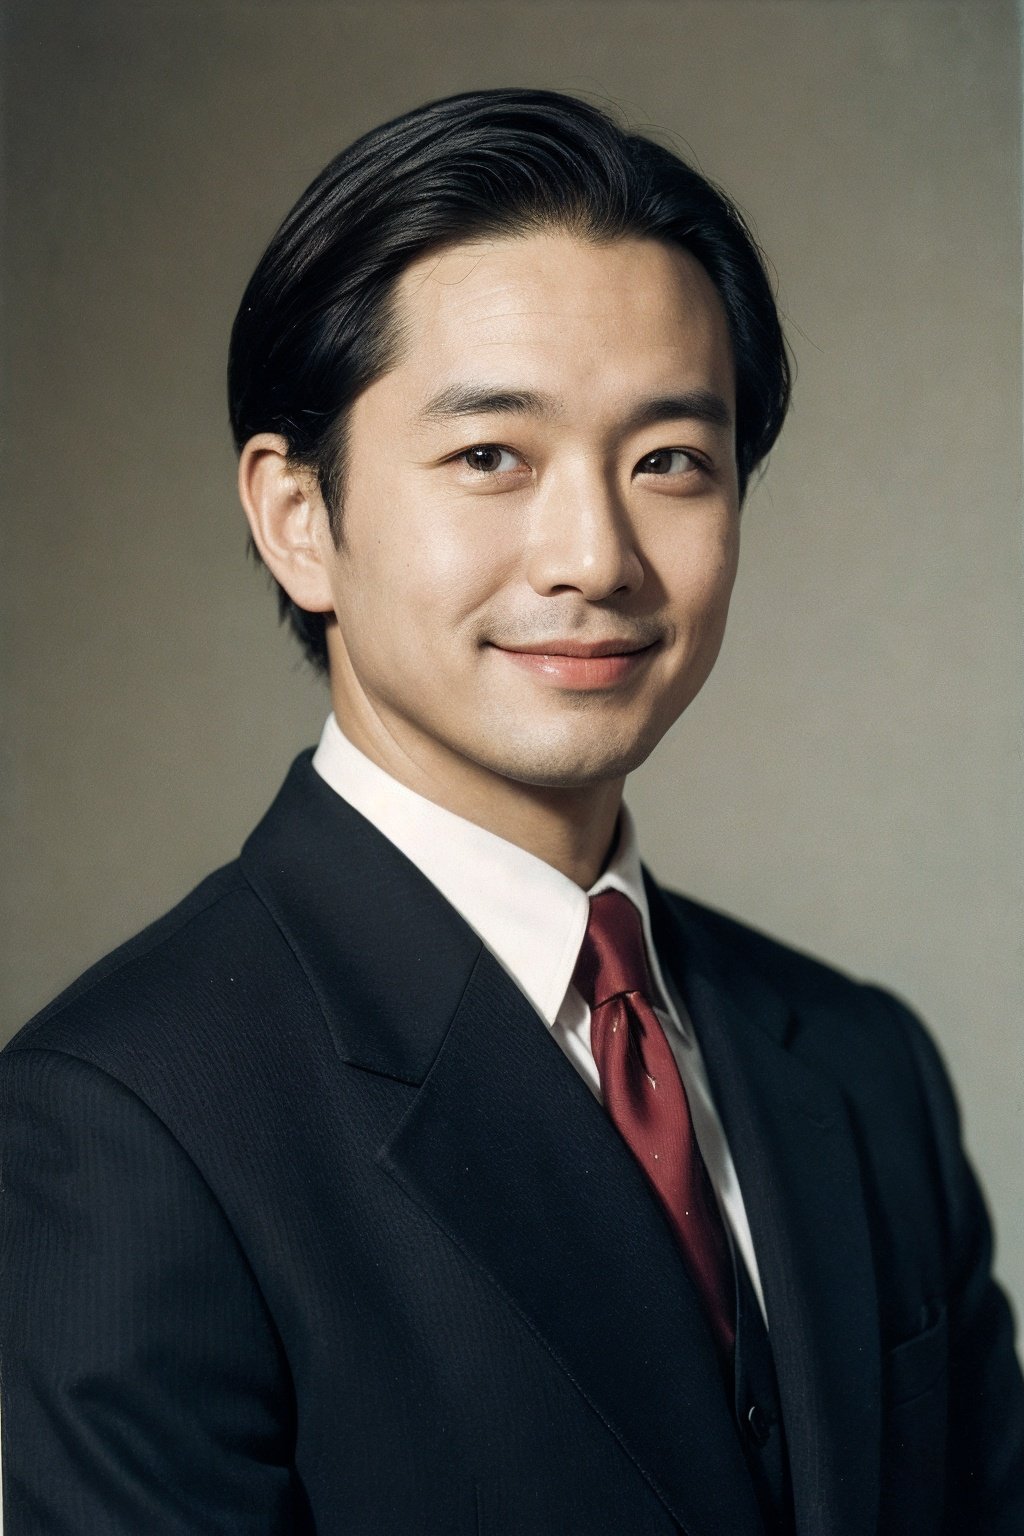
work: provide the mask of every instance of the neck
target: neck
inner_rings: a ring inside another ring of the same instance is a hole
[[[503,776],[429,742],[402,740],[376,716],[346,709],[344,700],[334,699],[335,714],[342,731],[352,744],[399,782],[437,804],[537,856],[586,890],[597,880],[613,850],[624,781],[622,777],[592,785],[568,788],[527,784]]]

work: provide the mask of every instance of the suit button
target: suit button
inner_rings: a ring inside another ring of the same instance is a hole
[[[770,1434],[770,1426],[764,1413],[758,1405],[754,1404],[749,1409],[746,1418],[747,1431],[757,1447],[761,1448],[766,1444]]]

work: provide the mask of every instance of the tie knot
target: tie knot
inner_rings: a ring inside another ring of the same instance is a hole
[[[630,992],[642,992],[651,1000],[653,994],[640,914],[635,904],[620,891],[609,889],[591,898],[588,924],[572,979],[592,1011],[614,997]]]

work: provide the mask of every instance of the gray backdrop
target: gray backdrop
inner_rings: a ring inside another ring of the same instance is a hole
[[[799,371],[792,421],[745,514],[743,563],[724,655],[706,691],[630,788],[650,863],[664,880],[905,995],[932,1024],[960,1085],[968,1138],[997,1216],[1001,1273],[1024,1299],[1021,992],[1020,563],[1019,47],[1010,0],[629,0],[374,0],[374,4],[206,0],[18,0],[6,6],[8,427],[5,490],[4,934],[9,954],[1,1019],[7,1033],[81,969],[234,853],[295,752],[318,732],[326,701],[276,622],[262,579],[246,564],[222,386],[228,329],[245,280],[278,219],[327,157],[368,126],[427,99],[470,87],[515,83],[565,88],[620,105],[634,125],[668,135],[739,199],[773,261]]]

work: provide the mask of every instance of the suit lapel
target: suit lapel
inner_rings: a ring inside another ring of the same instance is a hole
[[[653,929],[660,956],[666,956],[694,1023],[742,1189],[762,1279],[788,1443],[799,1531],[821,1536],[857,1536],[875,1529],[879,1474],[879,1358],[877,1302],[864,1194],[854,1140],[844,1105],[836,1088],[799,1059],[800,1024],[780,995],[730,948],[726,949],[686,903],[672,904],[648,881]]]
[[[483,951],[429,1078],[381,1157],[385,1169],[499,1287],[617,1439],[688,1536],[742,1536],[762,1528],[701,1306],[664,1219],[624,1143],[538,1017],[487,951]]]
[[[379,1165],[501,1291],[619,1443],[687,1536],[760,1536],[762,1526],[700,1303],[661,1211],[619,1135],[526,999],[461,918],[406,858],[318,778],[305,753],[242,853],[242,870],[274,915],[310,978],[342,1061],[417,1085],[420,1091],[378,1152]]]

